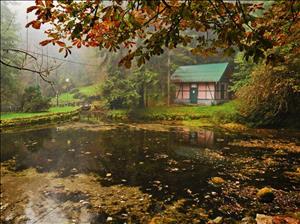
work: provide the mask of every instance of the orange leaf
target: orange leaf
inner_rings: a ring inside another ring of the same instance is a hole
[[[44,46],[50,43],[52,40],[43,40],[45,41],[41,41],[40,44],[42,46]]]
[[[32,21],[32,27],[36,29],[40,29],[41,25],[41,22],[37,21]]]
[[[61,47],[65,47],[66,44],[64,42],[60,41],[56,41],[57,44]]]
[[[42,0],[36,0],[35,3],[36,5],[40,5],[44,6],[44,4]]]
[[[40,8],[37,6],[32,6],[27,8],[27,13],[29,13],[33,11],[34,10]]]
[[[28,28],[31,24],[32,26],[32,22],[28,22],[30,23],[27,23],[25,27]]]

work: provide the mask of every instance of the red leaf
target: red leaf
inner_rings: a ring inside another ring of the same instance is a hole
[[[64,42],[60,41],[56,41],[57,44],[61,47],[65,47],[66,44]]]
[[[42,0],[36,0],[35,3],[36,5],[40,5],[44,6],[44,4]]]
[[[30,23],[27,23],[25,27],[27,28],[31,25],[32,25],[33,22],[28,22]]]
[[[41,22],[37,21],[32,21],[32,27],[36,29],[40,29],[41,25]]]
[[[45,3],[46,3],[46,7],[52,6],[53,2],[53,0],[46,0]]]
[[[41,41],[40,44],[42,46],[44,46],[50,43],[51,42],[53,41],[51,40],[43,40],[45,41]]]
[[[37,6],[32,6],[27,8],[27,13],[29,13],[33,11],[34,10],[40,8]]]

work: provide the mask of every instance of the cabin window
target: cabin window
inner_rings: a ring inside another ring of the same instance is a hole
[[[221,84],[221,99],[223,100],[225,97],[225,85],[223,84]]]

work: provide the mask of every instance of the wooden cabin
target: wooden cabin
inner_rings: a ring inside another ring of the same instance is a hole
[[[229,63],[220,63],[202,64],[196,65],[180,66],[174,73],[171,77],[171,81],[176,85],[176,90],[175,103],[194,104],[213,105],[228,101],[230,97],[228,91],[229,77],[232,71],[229,67]]]

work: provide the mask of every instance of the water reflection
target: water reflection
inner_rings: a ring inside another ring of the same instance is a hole
[[[214,192],[219,190],[208,183],[209,179],[214,176],[221,176],[226,180],[235,182],[242,180],[244,185],[264,185],[269,184],[275,187],[280,186],[285,183],[287,189],[294,189],[295,184],[287,182],[282,173],[286,168],[286,164],[297,164],[298,155],[290,158],[287,154],[281,158],[288,162],[277,165],[275,170],[270,169],[257,161],[262,161],[262,158],[273,154],[267,150],[246,150],[240,147],[228,146],[228,142],[237,137],[210,130],[200,130],[192,132],[188,129],[181,128],[171,129],[167,132],[163,132],[131,129],[124,126],[113,130],[97,131],[90,131],[83,129],[68,129],[50,128],[20,133],[11,133],[1,134],[1,163],[14,158],[16,163],[11,168],[17,171],[21,171],[30,168],[34,168],[41,173],[55,172],[58,177],[68,178],[81,173],[88,174],[97,174],[97,180],[101,186],[113,186],[119,184],[127,186],[138,186],[142,192],[149,194],[155,199],[167,204],[184,198],[202,206],[214,207],[210,204],[202,204],[209,192]],[[252,178],[251,173],[242,173],[243,177],[238,177],[239,172],[247,166],[264,171],[255,173],[255,178]],[[238,138],[248,139],[244,135]]]
[[[195,145],[202,147],[213,147],[215,143],[215,135],[214,131],[210,130],[205,130],[191,131],[187,128],[183,128],[180,132],[177,133],[177,137],[184,143]]]

